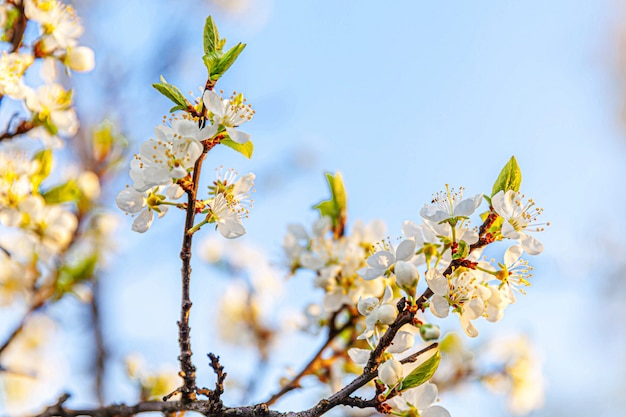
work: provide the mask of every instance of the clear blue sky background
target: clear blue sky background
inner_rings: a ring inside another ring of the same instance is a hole
[[[242,41],[249,46],[219,86],[224,92],[243,91],[258,113],[244,129],[252,134],[257,151],[250,161],[225,149],[210,153],[205,178],[212,178],[212,167],[222,165],[258,174],[257,191],[245,239],[264,246],[273,260],[280,261],[280,246],[287,222],[310,222],[316,217],[309,207],[327,195],[322,172],[341,170],[349,193],[349,219],[384,219],[392,236],[399,234],[403,219],[419,220],[419,208],[447,183],[465,187],[469,193],[488,192],[501,166],[515,154],[524,173],[523,191],[545,209],[544,219],[553,223],[540,238],[546,249],[542,256],[530,260],[536,268],[533,285],[499,324],[479,323],[481,333],[526,331],[541,350],[548,382],[546,410],[535,415],[612,415],[625,405],[624,309],[612,293],[625,293],[625,286],[608,278],[621,266],[626,145],[620,113],[624,92],[618,65],[620,21],[626,14],[618,1],[597,0],[429,2],[421,1],[253,1],[248,13],[227,13],[210,2],[116,1],[96,3],[81,1],[76,4],[86,26],[85,42],[96,50],[98,70],[90,75],[77,75],[77,98],[82,117],[96,121],[105,109],[128,131],[134,153],[171,106],[149,86],[162,74],[185,92],[204,84],[201,36],[205,16],[212,14],[230,45]],[[119,235],[123,242],[103,285],[106,295],[107,333],[122,340],[111,347],[114,361],[140,349],[151,362],[177,364],[176,326],[179,304],[179,251],[183,213],[173,213],[156,222],[145,236],[130,232],[130,218],[124,218]],[[205,351],[219,352],[229,373],[247,375],[238,354],[209,337],[214,295],[226,285],[195,256],[193,325],[195,360],[202,364]],[[480,397],[482,414],[506,415],[501,404],[472,389],[441,398],[455,416],[480,414],[467,411],[467,403]],[[286,342],[279,365],[299,366],[318,343],[296,339]],[[289,281],[289,291],[307,292],[310,300],[321,295],[302,282]],[[109,399],[133,401],[127,389],[110,390]],[[113,102],[97,100],[116,83],[120,88]],[[119,74],[115,83],[106,77],[106,70]],[[204,371],[205,385],[212,384],[210,374]],[[118,189],[129,181],[124,171]],[[286,409],[302,400],[282,403]]]

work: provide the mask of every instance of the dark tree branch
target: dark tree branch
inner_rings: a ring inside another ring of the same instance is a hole
[[[280,398],[287,393],[295,389],[301,387],[299,383],[302,378],[310,373],[315,364],[318,362],[323,353],[335,338],[337,336],[350,327],[354,325],[354,317],[342,326],[339,328],[335,328],[334,322],[338,312],[343,310],[340,310],[334,314],[329,321],[329,326],[332,326],[326,339],[322,346],[318,350],[313,357],[290,382],[283,386],[281,390],[272,396],[266,403],[268,405],[272,405]]]
[[[95,390],[99,405],[104,406],[104,381],[105,365],[107,357],[107,352],[104,345],[104,341],[102,329],[102,324],[100,310],[100,293],[98,279],[94,280],[92,289],[93,293],[93,297],[90,304],[91,310],[91,318],[93,330],[94,341],[96,349],[94,357],[95,379]]]
[[[196,198],[202,163],[208,151],[205,145],[203,152],[195,163],[191,187],[187,190],[188,200],[182,246],[180,257],[182,261],[181,276],[182,274],[182,290],[181,313],[180,321],[178,322],[179,330],[179,338],[180,354],[178,358],[180,362],[181,370],[180,374],[183,379],[183,386],[178,389],[182,397],[182,402],[186,403],[194,400],[197,388],[195,374],[196,369],[191,360],[192,355],[189,322],[189,316],[192,303],[190,299],[191,259],[191,251],[193,234],[188,232],[193,228],[196,211]]]

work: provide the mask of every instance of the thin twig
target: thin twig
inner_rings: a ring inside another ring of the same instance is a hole
[[[181,317],[178,323],[179,329],[179,338],[180,354],[178,358],[181,366],[181,372],[180,374],[183,379],[183,386],[179,389],[183,402],[189,402],[194,400],[197,388],[195,374],[196,369],[191,360],[192,354],[189,321],[189,316],[192,303],[190,299],[191,259],[191,251],[193,234],[188,232],[193,228],[196,211],[196,198],[201,168],[204,159],[207,153],[206,146],[203,152],[195,163],[193,173],[193,177],[191,187],[187,190],[188,200],[182,246],[180,257],[182,261],[181,276],[182,274],[182,288]]]
[[[93,291],[93,297],[90,304],[91,310],[91,318],[93,331],[94,341],[96,347],[96,351],[94,357],[94,366],[96,371],[95,378],[95,390],[99,405],[104,406],[104,391],[103,387],[105,368],[105,364],[107,357],[107,352],[105,348],[102,330],[102,324],[100,310],[100,291],[97,279],[93,281],[92,293]]]
[[[318,362],[322,354],[335,338],[337,336],[354,324],[354,320],[353,318],[339,328],[331,328],[325,341],[312,358],[291,381],[282,387],[280,391],[273,395],[270,399],[264,403],[268,405],[272,405],[281,397],[292,390],[300,387],[299,382],[301,378],[309,374],[314,365]],[[337,315],[334,315],[329,322],[334,326],[334,319]]]

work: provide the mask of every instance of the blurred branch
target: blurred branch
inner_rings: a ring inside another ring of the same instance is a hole
[[[32,121],[28,121],[24,120],[17,126],[13,132],[11,132],[7,129],[4,133],[0,134],[0,141],[6,140],[8,139],[12,139],[17,136],[24,134],[36,127]]]
[[[355,321],[353,315],[349,321],[339,328],[335,328],[334,323],[335,319],[339,312],[344,311],[341,308],[339,311],[335,312],[329,321],[332,325],[325,341],[312,358],[293,379],[283,386],[281,390],[272,396],[266,403],[268,405],[272,405],[280,398],[287,393],[295,389],[300,387],[299,380],[310,373],[314,366],[320,359],[323,353],[335,338],[337,336],[350,327],[354,325]]]
[[[90,304],[91,310],[91,322],[93,330],[94,342],[96,347],[94,357],[95,379],[95,390],[99,405],[104,406],[104,391],[103,386],[106,360],[108,355],[104,345],[100,307],[100,293],[98,279],[94,280],[92,289],[93,297]]]

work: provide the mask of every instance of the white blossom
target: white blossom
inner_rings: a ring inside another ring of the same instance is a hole
[[[236,142],[241,144],[245,143],[249,140],[251,135],[236,129],[241,124],[252,119],[254,112],[249,105],[243,103],[243,98],[239,96],[229,99],[222,99],[218,94],[211,90],[206,90],[203,95],[203,101],[205,106],[212,114],[213,124],[217,126],[223,126],[231,139]]]
[[[421,417],[450,417],[449,412],[441,406],[433,404],[437,401],[438,393],[436,385],[428,382],[419,386],[412,388],[389,400],[385,403],[391,406],[393,411],[400,412],[413,412],[406,415],[417,415]]]
[[[393,387],[402,379],[403,375],[403,369],[402,365],[398,360],[394,359],[389,359],[381,364],[378,369],[378,377],[383,383],[389,387]]]
[[[529,200],[525,205],[522,201],[522,197],[519,192],[509,190],[505,192],[501,190],[492,197],[492,205],[495,212],[504,219],[502,227],[502,236],[508,238],[518,240],[524,250],[531,255],[537,255],[543,251],[543,245],[533,237],[528,234],[529,231],[541,231],[544,229],[538,225],[533,224],[537,219],[543,210],[539,208],[534,208],[535,204],[533,200]]]
[[[482,202],[482,194],[477,194],[474,196],[463,200],[463,188],[457,193],[452,190],[446,184],[446,192],[437,193],[434,197],[431,204],[427,204],[420,210],[420,214],[423,218],[437,223],[445,220],[459,218],[468,218]]]

